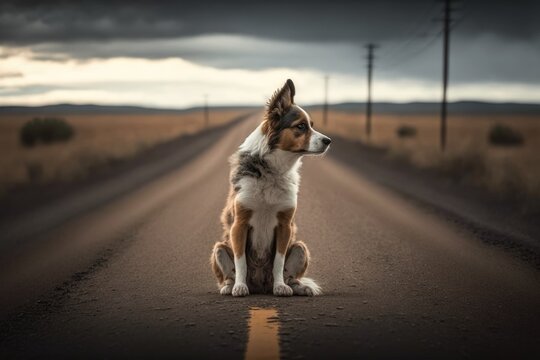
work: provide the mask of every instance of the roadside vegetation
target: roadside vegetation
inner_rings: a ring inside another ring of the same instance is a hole
[[[526,203],[538,204],[540,197],[540,133],[540,115],[520,115],[504,114],[474,115],[452,114],[448,121],[448,139],[446,151],[441,153],[439,146],[439,121],[438,114],[401,115],[397,114],[377,114],[373,116],[371,139],[366,139],[364,114],[333,111],[329,114],[327,127],[322,127],[322,113],[316,111],[312,113],[317,125],[329,133],[355,140],[359,140],[368,145],[386,149],[389,157],[398,158],[419,167],[435,169],[454,181],[477,185],[501,196],[515,198]]]
[[[19,114],[0,114],[0,196],[14,187],[32,184],[43,184],[53,182],[70,182],[85,178],[92,172],[138,154],[158,144],[182,135],[195,133],[204,129],[203,112],[176,114],[137,114],[133,115],[115,114],[79,114],[75,115],[65,114],[48,118],[35,118],[31,115]],[[224,124],[246,113],[246,110],[225,110],[210,113],[210,127]]]
[[[40,143],[47,144],[55,142],[60,142],[67,141],[73,137],[74,132],[73,127],[61,118],[35,118],[22,125],[20,132],[20,138],[21,142],[24,146],[31,147]]]
[[[417,132],[416,128],[412,126],[408,125],[401,125],[397,128],[396,132],[397,136],[401,138],[406,138],[415,137]]]
[[[501,124],[496,124],[490,129],[488,137],[489,141],[492,145],[501,146],[518,146],[523,145],[524,139],[522,134],[511,127],[507,125]]]

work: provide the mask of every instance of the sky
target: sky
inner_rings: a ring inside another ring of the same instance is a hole
[[[294,79],[297,89],[296,103],[313,104],[323,102],[325,75],[329,76],[329,102],[365,101],[366,93],[366,43],[376,42],[373,89],[373,101],[439,101],[441,96],[442,60],[442,1],[434,0],[280,1],[98,1],[47,1],[3,0],[0,6],[0,105],[39,105],[59,103],[88,103],[178,108],[201,105],[207,93],[210,105],[263,105],[269,95],[288,78]],[[528,0],[498,1],[462,0],[453,2],[450,54],[449,100],[470,100],[526,102],[540,103],[540,1]]]

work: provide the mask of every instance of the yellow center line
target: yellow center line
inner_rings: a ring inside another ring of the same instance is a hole
[[[253,360],[258,359],[271,360],[280,359],[279,336],[279,329],[280,325],[277,310],[272,308],[266,309],[254,307],[250,309],[250,317],[248,323],[249,332],[248,339],[247,348],[245,356],[245,360]]]

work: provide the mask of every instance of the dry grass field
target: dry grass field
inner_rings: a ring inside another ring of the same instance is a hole
[[[148,148],[181,135],[194,133],[204,128],[202,111],[182,114],[162,114],[152,115],[146,114],[124,115],[117,114],[109,115],[98,114],[54,115],[45,117],[59,117],[64,119],[75,129],[75,135],[70,141],[44,145],[40,144],[33,147],[22,147],[19,138],[19,132],[22,125],[37,115],[9,114],[0,114],[0,195],[14,186],[32,183],[45,183],[55,181],[70,181],[86,177],[94,169],[134,155]],[[247,112],[247,110],[210,111],[210,127],[226,123]]]
[[[331,134],[336,134],[351,139],[358,139],[373,146],[382,147],[388,150],[388,156],[402,158],[418,166],[436,168],[459,181],[470,182],[483,186],[496,193],[536,199],[540,198],[540,115],[491,114],[487,115],[449,115],[448,124],[447,150],[443,153],[439,150],[439,114],[425,115],[374,114],[372,121],[372,132],[369,141],[365,135],[365,118],[363,113],[330,112],[327,126],[322,126],[322,112],[316,111],[311,114],[319,127]],[[524,143],[519,146],[494,146],[488,142],[488,131],[496,124],[506,124],[524,135]],[[402,138],[397,135],[397,129],[404,124],[416,128],[416,136]]]

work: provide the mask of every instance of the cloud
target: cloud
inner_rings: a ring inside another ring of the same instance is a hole
[[[23,76],[21,72],[14,71],[8,72],[0,71],[0,79],[11,78],[19,78]]]
[[[450,47],[450,84],[483,83],[511,83],[540,84],[540,68],[537,64],[540,59],[540,36],[538,40],[539,46],[531,46],[529,42],[522,40],[516,40],[512,42],[504,42],[491,35],[464,38],[459,41],[452,41]],[[377,73],[384,78],[401,78],[441,80],[442,66],[442,38],[428,38],[413,44],[403,51],[392,53],[391,45],[388,53],[381,47],[379,59],[375,64]],[[427,49],[423,45],[428,45]]]
[[[349,43],[299,42],[262,39],[248,36],[214,34],[184,38],[145,40],[118,40],[103,42],[99,41],[70,43],[45,43],[30,47],[10,48],[11,54],[31,52],[35,60],[66,61],[76,59],[82,61],[123,57],[151,59],[179,58],[210,67],[229,69],[249,69],[256,70],[279,67],[312,70],[326,73],[357,76],[365,74],[365,49],[361,46]],[[534,48],[524,41],[516,41],[508,44],[491,35],[463,39],[451,44],[450,79],[452,83],[483,82],[509,82],[540,83],[540,71],[536,64],[540,56],[540,46]],[[382,46],[376,51],[375,74],[378,79],[394,79],[439,80],[441,71],[442,39],[432,35],[419,40],[411,41],[404,47],[398,42]]]
[[[104,42],[48,43],[18,49],[31,49],[36,58],[64,61],[68,59],[77,59],[84,60],[98,58],[128,57],[149,59],[180,58],[214,67],[225,68],[236,68],[259,69],[274,67],[287,67],[316,69],[324,71],[349,72],[358,70],[358,64],[363,54],[363,47],[346,43],[295,42],[263,39],[247,36],[216,34],[183,38],[146,40],[119,40]]]
[[[204,94],[208,94],[212,105],[229,105],[240,104],[263,105],[272,92],[288,78],[294,79],[298,90],[297,101],[301,104],[321,103],[323,96],[324,72],[312,70],[285,68],[253,69],[222,69],[198,64],[177,58],[161,59],[141,59],[129,58],[93,59],[82,62],[73,60],[64,62],[36,60],[29,51],[3,60],[3,67],[8,71],[23,69],[23,77],[0,78],[0,104],[7,105],[23,104],[37,105],[61,102],[115,104],[127,104],[177,108],[201,105]],[[515,101],[534,101],[540,97],[540,85],[489,83],[454,84],[449,91],[451,100],[472,99]],[[387,79],[379,79],[374,86],[374,98],[378,101],[411,101],[415,100],[436,101],[440,98],[440,81]],[[361,101],[365,99],[365,79],[364,75],[334,74],[330,80],[330,102]]]
[[[45,42],[73,42],[83,40],[156,39],[185,37],[204,34],[221,33],[253,36],[272,39],[300,41],[339,41],[354,42],[403,40],[410,36],[407,32],[411,24],[430,22],[441,15],[441,2],[429,0],[398,1],[394,0],[333,1],[300,0],[294,1],[275,0],[263,2],[247,1],[134,1],[130,2],[113,0],[47,1],[4,0],[0,6],[0,42],[7,44],[35,44]],[[540,11],[540,2],[533,0],[496,1],[479,0],[464,2],[456,6],[455,17],[463,20],[461,26],[467,35],[472,36],[488,34],[507,39],[531,39],[540,34],[540,24],[537,20],[537,15]]]
[[[366,68],[364,44],[375,40],[380,46],[375,53],[374,82],[377,99],[391,101],[438,100],[440,91],[442,43],[440,31],[441,2],[429,0],[399,1],[395,0],[339,1],[229,1],[225,2],[177,1],[57,1],[5,0],[0,5],[0,57],[3,61],[0,76],[0,102],[5,103],[45,103],[49,101],[87,101],[173,106],[197,105],[203,93],[210,92],[215,102],[257,104],[288,76],[293,76],[308,89],[304,91],[306,102],[321,102],[322,77],[328,73],[331,77],[333,101],[362,100]],[[531,0],[497,1],[478,0],[456,3],[453,15],[456,20],[451,36],[450,69],[450,95],[455,99],[493,99],[524,101],[537,101],[540,76],[537,63],[540,58],[540,23],[535,19],[540,11],[540,2]]]

